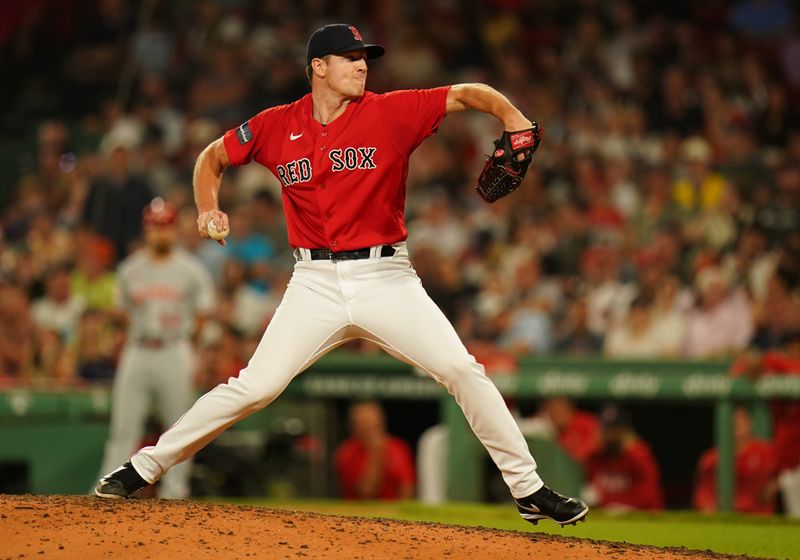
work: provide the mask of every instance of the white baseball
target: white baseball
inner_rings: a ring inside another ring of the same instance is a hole
[[[228,229],[219,230],[214,220],[212,219],[207,222],[207,232],[210,238],[214,240],[219,240],[223,239],[228,236],[230,230]]]

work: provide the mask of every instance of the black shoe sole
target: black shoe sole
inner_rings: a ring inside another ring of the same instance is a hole
[[[99,498],[103,498],[113,500],[123,500],[129,496],[119,496],[116,494],[104,494],[95,490],[93,494]]]
[[[588,517],[589,508],[586,509],[574,517],[566,521],[559,521],[545,515],[537,514],[521,514],[523,519],[534,525],[538,525],[539,521],[544,519],[551,520],[561,526],[571,525],[576,526],[578,522],[585,522],[587,515]]]
[[[129,497],[116,494],[106,493],[101,492],[99,489],[95,489],[94,494],[98,497],[99,497],[107,499],[125,499]]]

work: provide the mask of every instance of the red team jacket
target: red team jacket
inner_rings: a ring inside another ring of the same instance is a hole
[[[326,126],[312,118],[312,95],[308,94],[296,102],[267,109],[224,135],[224,145],[232,165],[242,165],[254,160],[272,171],[281,180],[289,243],[292,247],[321,248],[343,251],[402,241],[407,237],[404,215],[409,156],[424,139],[435,132],[445,115],[449,86],[425,90],[403,90],[380,94],[369,92],[351,102],[340,116]]]
[[[599,507],[615,506],[623,506],[637,509],[658,510],[663,508],[663,498],[661,489],[659,468],[648,445],[643,440],[636,440],[618,455],[610,455],[600,450],[590,457],[587,464],[588,481],[599,494]]]
[[[413,485],[415,481],[414,463],[410,446],[400,439],[388,435],[385,449],[383,482],[377,498],[381,500],[392,500],[400,498],[400,491],[403,486]],[[348,439],[340,445],[335,454],[335,464],[340,483],[341,495],[346,499],[360,499],[357,490],[358,484],[366,468],[368,459],[368,451],[361,441],[353,439]]]
[[[775,500],[765,501],[762,496],[766,486],[777,474],[777,463],[772,444],[759,440],[752,440],[736,452],[736,484],[734,509],[739,512],[769,514],[775,512]],[[702,455],[698,465],[697,478],[694,495],[694,504],[697,509],[704,511],[716,511],[716,500],[715,479],[718,454],[714,447]]]

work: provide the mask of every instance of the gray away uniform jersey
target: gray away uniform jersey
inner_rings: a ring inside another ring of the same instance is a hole
[[[194,256],[182,249],[176,249],[166,260],[156,261],[145,251],[141,251],[126,259],[120,266],[118,276],[118,305],[128,313],[130,320],[128,336],[130,341],[145,340],[155,340],[168,341],[188,338],[192,331],[197,314],[210,312],[214,303],[213,283],[208,273]]]
[[[193,400],[192,366],[193,355],[189,340],[197,315],[210,312],[214,304],[214,289],[212,279],[199,260],[185,250],[175,249],[165,260],[156,260],[144,249],[122,261],[118,273],[118,306],[126,311],[129,317],[128,341],[120,359],[113,386],[111,427],[101,471],[106,472],[129,457],[141,441],[149,411],[154,411],[165,430],[189,408]],[[187,462],[165,476],[159,489],[159,496],[167,498],[183,498],[189,496],[189,478],[191,465]]]

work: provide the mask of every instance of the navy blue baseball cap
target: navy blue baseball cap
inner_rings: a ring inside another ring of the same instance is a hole
[[[364,49],[369,60],[383,56],[385,49],[382,45],[364,43],[363,39],[360,33],[353,25],[341,23],[327,25],[316,30],[309,39],[307,49],[307,65],[315,58],[320,58],[330,54],[335,54]]]

